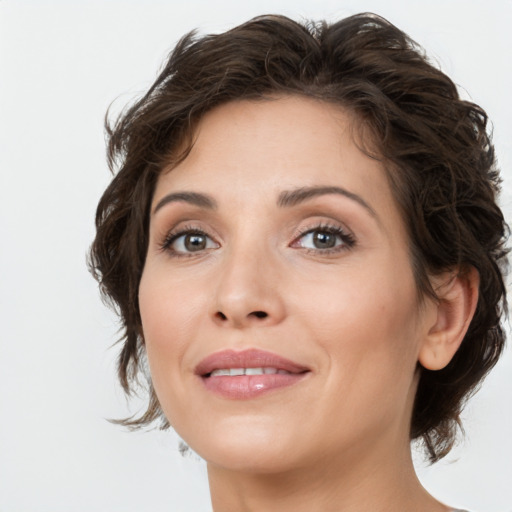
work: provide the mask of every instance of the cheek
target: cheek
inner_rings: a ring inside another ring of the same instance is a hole
[[[326,402],[323,416],[333,418],[337,425],[347,421],[347,410],[353,430],[371,436],[385,425],[394,425],[408,416],[412,398],[415,393],[415,374],[417,355],[416,311],[410,298],[391,289],[371,289],[361,286],[350,294],[339,297],[337,316],[332,308],[317,309],[319,323],[325,326],[317,333],[322,336],[318,343],[322,345],[330,366],[328,389],[331,396],[343,397],[344,406],[338,400]]]
[[[324,280],[316,280],[316,293],[311,294],[311,287],[307,282],[296,295],[296,308],[303,308],[301,316],[304,328],[322,345],[325,353],[335,367],[345,375],[351,375],[355,379],[365,379],[373,381],[381,381],[403,375],[408,379],[415,368],[420,334],[418,327],[418,306],[416,302],[416,288],[412,275],[403,272],[399,276],[392,266],[387,265],[385,272],[379,274],[352,268],[338,279]]]
[[[202,307],[197,302],[202,298],[192,292],[189,286],[180,286],[178,282],[170,284],[168,279],[163,278],[162,274],[152,269],[145,269],[141,281],[139,289],[139,303],[145,344],[153,382],[156,391],[160,398],[164,398],[162,394],[177,390],[180,384],[178,378],[188,340],[194,337],[197,326],[196,311]]]

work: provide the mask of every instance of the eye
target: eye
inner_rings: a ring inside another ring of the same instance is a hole
[[[219,244],[217,243],[205,233],[196,229],[191,230],[184,229],[177,233],[170,233],[161,248],[168,251],[172,254],[181,255],[196,253],[210,249],[214,249],[219,247]]]
[[[355,243],[353,236],[337,226],[318,226],[303,233],[300,237],[296,239],[292,246],[312,250],[330,252],[345,249],[352,247]]]

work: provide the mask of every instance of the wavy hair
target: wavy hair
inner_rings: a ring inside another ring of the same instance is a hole
[[[117,365],[120,381],[127,394],[133,390],[143,365],[144,342],[137,295],[148,245],[149,209],[160,170],[187,157],[196,124],[206,112],[219,105],[239,99],[264,99],[276,95],[301,95],[338,105],[354,114],[366,152],[383,163],[408,231],[412,264],[419,295],[436,297],[428,277],[449,270],[461,271],[473,266],[481,276],[477,310],[459,350],[448,366],[436,372],[422,368],[412,415],[410,439],[422,439],[431,462],[446,455],[454,443],[463,405],[498,359],[505,345],[501,318],[506,309],[504,274],[507,258],[506,243],[507,226],[496,202],[500,181],[484,109],[460,98],[453,82],[429,61],[421,47],[391,23],[373,14],[358,14],[334,23],[298,23],[283,16],[261,16],[222,34],[199,36],[193,31],[179,41],[150,90],[111,123],[106,122],[109,165],[115,177],[102,196],[96,214],[97,233],[90,251],[89,265],[105,299],[116,307],[122,322],[122,348]],[[160,419],[163,428],[169,427],[149,381],[149,405],[143,414],[119,422],[136,428]]]

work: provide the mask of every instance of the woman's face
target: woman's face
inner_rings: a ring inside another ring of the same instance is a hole
[[[159,178],[152,203],[149,246],[139,294],[143,329],[153,383],[163,411],[180,436],[212,465],[247,471],[278,471],[329,460],[334,464],[370,453],[382,453],[408,445],[410,416],[416,385],[417,356],[433,316],[429,303],[420,309],[410,262],[406,232],[381,163],[362,154],[351,136],[351,118],[340,108],[311,99],[286,97],[270,101],[228,103],[208,113],[198,125],[195,144],[186,160]]]

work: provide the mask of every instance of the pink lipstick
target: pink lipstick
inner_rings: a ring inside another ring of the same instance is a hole
[[[229,399],[251,399],[267,392],[295,384],[301,380],[310,370],[306,367],[272,353],[255,349],[250,349],[242,351],[226,350],[208,356],[197,365],[195,372],[201,379],[206,388],[214,393]]]

